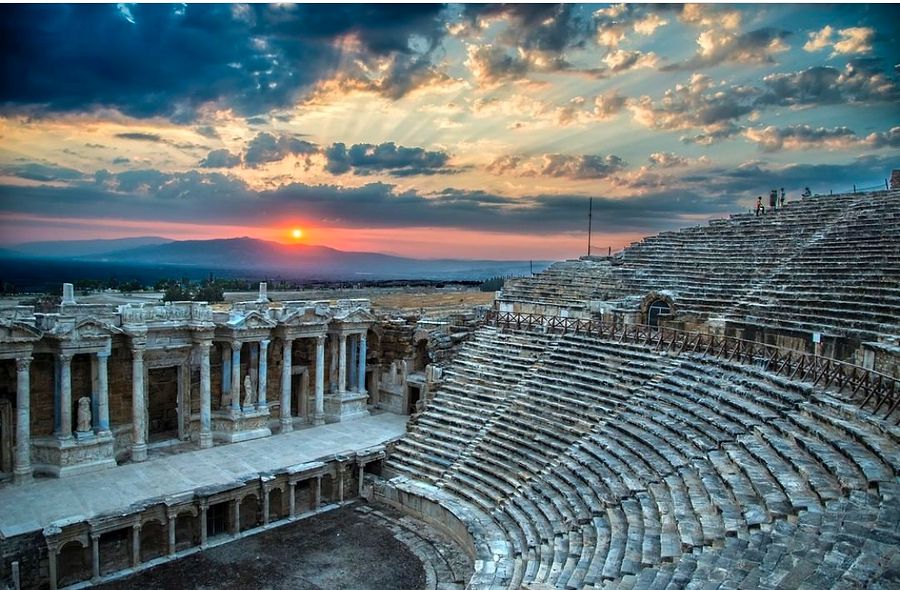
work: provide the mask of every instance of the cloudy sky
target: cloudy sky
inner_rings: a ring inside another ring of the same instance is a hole
[[[179,239],[248,236],[289,242],[293,228],[303,228],[303,242],[421,257],[560,258],[584,254],[588,197],[594,198],[594,245],[618,248],[645,235],[744,210],[773,186],[798,196],[806,185],[818,193],[880,184],[900,162],[900,9],[895,5],[239,5],[3,5],[0,12],[0,242],[158,235]]]

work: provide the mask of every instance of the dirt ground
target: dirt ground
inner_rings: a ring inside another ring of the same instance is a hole
[[[124,579],[100,585],[103,590],[171,590],[182,589],[215,590],[417,590],[425,586],[425,575],[421,562],[386,529],[365,520],[349,506],[207,550]]]
[[[494,292],[464,291],[442,293],[438,292],[424,293],[393,293],[373,295],[371,298],[373,307],[380,308],[415,309],[422,308],[426,310],[433,308],[464,307],[473,307],[479,305],[490,305],[494,298]]]

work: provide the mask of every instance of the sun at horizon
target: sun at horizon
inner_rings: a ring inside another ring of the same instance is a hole
[[[303,233],[302,229],[298,228],[294,228],[291,232],[291,236],[294,240],[298,240],[302,239],[303,235]]]

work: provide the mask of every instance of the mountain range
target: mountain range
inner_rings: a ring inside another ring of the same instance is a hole
[[[287,244],[244,237],[223,239],[178,241],[157,237],[142,237],[114,240],[96,240],[26,243],[0,250],[0,270],[5,280],[14,280],[15,269],[34,266],[23,264],[28,260],[53,268],[55,273],[70,267],[74,273],[90,270],[89,275],[132,268],[143,276],[152,275],[160,278],[180,276],[200,276],[211,271],[219,275],[252,278],[268,276],[289,279],[361,280],[393,279],[478,280],[494,276],[522,275],[545,268],[550,264],[546,261],[432,259],[420,259],[368,252],[350,252],[319,245]],[[33,277],[36,269],[28,268],[26,274]]]

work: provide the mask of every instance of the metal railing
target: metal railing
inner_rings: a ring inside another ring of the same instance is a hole
[[[876,415],[880,413],[888,420],[900,406],[900,381],[879,372],[841,361],[739,338],[617,322],[497,311],[492,309],[485,317],[485,324],[501,328],[518,330],[584,334],[610,340],[634,342],[671,353],[694,352],[721,359],[755,365],[773,373],[826,388],[833,387],[840,393],[848,393],[848,400]],[[900,424],[900,415],[893,423]]]

